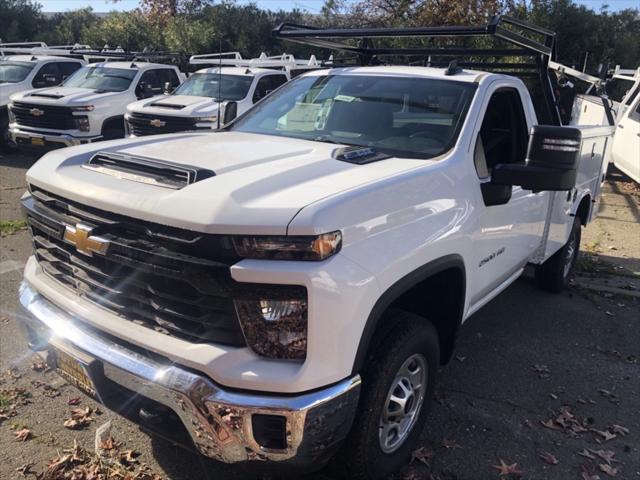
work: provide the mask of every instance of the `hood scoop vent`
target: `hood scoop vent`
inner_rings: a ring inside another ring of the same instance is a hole
[[[148,106],[154,107],[167,108],[169,109],[180,110],[186,107],[186,105],[173,104],[157,102],[152,103]]]
[[[119,178],[166,188],[178,189],[216,175],[213,171],[190,166],[136,156],[109,152],[98,152],[82,167]]]
[[[30,95],[33,97],[38,97],[54,99],[59,99],[64,97],[64,95],[57,94],[39,93],[34,93]]]

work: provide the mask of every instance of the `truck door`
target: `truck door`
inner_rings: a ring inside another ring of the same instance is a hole
[[[612,158],[615,166],[634,180],[640,184],[640,95],[637,95],[633,102],[618,120],[618,124],[615,132],[612,150]]]
[[[473,236],[473,266],[476,280],[472,284],[472,304],[485,296],[522,268],[540,244],[544,223],[548,195],[524,190],[518,186],[503,188],[501,198],[495,197],[495,191],[484,188],[483,184],[488,184],[495,165],[503,163],[520,163],[525,161],[528,138],[528,126],[533,122],[531,117],[528,122],[523,106],[521,93],[514,87],[499,87],[493,91],[485,108],[480,127],[477,131],[474,148],[474,164],[477,175],[476,193],[479,200],[478,226]]]

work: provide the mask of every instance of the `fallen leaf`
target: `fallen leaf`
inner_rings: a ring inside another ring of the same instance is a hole
[[[506,464],[502,459],[498,459],[500,460],[500,465],[494,465],[491,467],[499,471],[499,475],[500,477],[508,475],[522,476],[524,472],[517,469],[517,462],[510,465]]]
[[[430,465],[428,463],[435,454],[433,450],[424,446],[417,449],[412,452],[411,461],[412,462],[416,460],[426,465]]]
[[[549,420],[547,421],[540,421],[541,424],[545,427],[549,429],[556,430],[561,430],[561,428],[556,425],[555,424],[553,420]]]
[[[609,441],[617,437],[617,435],[612,433],[608,431],[603,431],[595,429],[591,429],[591,431],[602,437],[604,441]]]
[[[541,451],[539,455],[540,458],[548,464],[553,465],[557,465],[559,462],[557,458],[553,455],[550,453],[545,451]]]
[[[79,397],[73,397],[68,399],[67,404],[71,406],[76,406],[80,404],[81,402],[81,398]]]
[[[34,474],[34,472],[30,469],[34,466],[33,465],[32,463],[27,463],[15,469],[16,473],[17,473],[21,476],[25,477],[30,474]]]
[[[461,363],[463,363],[466,359],[468,357],[460,355],[456,355],[455,359]]]
[[[589,449],[590,452],[603,460],[608,464],[610,464],[613,462],[618,461],[613,458],[615,456],[615,452],[608,450],[597,450]]]
[[[31,367],[32,370],[39,372],[44,371],[48,369],[48,367],[47,363],[39,359],[33,361]]]
[[[30,430],[26,428],[21,429],[15,432],[14,433],[16,440],[23,442],[28,440],[32,438],[32,434]]]
[[[626,436],[628,433],[629,435],[629,431],[630,430],[625,427],[615,424],[608,429],[611,431],[616,434],[623,436]]]
[[[581,476],[582,480],[600,480],[600,476],[596,474],[595,473],[591,467],[587,465],[582,465],[581,468]]]
[[[587,449],[584,449],[580,452],[577,454],[590,459],[595,459],[596,457],[590,453]]]
[[[600,470],[609,476],[613,476],[611,477],[617,476],[618,471],[619,470],[607,464],[599,464],[599,466]]]

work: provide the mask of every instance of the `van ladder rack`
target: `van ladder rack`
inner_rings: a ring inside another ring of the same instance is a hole
[[[555,32],[508,16],[494,15],[487,24],[477,25],[434,26],[399,28],[365,28],[325,29],[290,23],[282,23],[273,30],[273,35],[284,40],[343,52],[357,56],[358,63],[363,66],[384,63],[383,57],[392,56],[423,57],[422,63],[416,62],[411,63],[447,68],[452,57],[469,57],[492,58],[495,61],[481,61],[473,60],[466,62],[458,60],[457,65],[462,68],[473,68],[518,76],[539,79],[545,102],[543,115],[545,123],[561,126],[561,119],[549,70],[549,62],[555,58]],[[418,38],[446,38],[450,37],[488,37],[512,45],[507,48],[477,48],[453,47],[384,47],[377,45],[377,39]],[[517,61],[522,57],[529,57],[531,61]],[[508,62],[509,57],[517,62]]]

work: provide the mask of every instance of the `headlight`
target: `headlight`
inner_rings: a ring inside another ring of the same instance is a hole
[[[71,107],[71,110],[75,112],[84,112],[93,111],[95,107],[93,106],[95,105],[87,105],[83,106],[79,106]]]
[[[74,116],[74,120],[77,128],[81,131],[89,131],[90,129],[89,119],[88,116]]]
[[[238,255],[245,258],[258,259],[297,260],[314,261],[323,260],[339,252],[342,243],[341,232],[336,231],[316,236],[243,236],[233,237],[233,244]]]
[[[198,122],[216,122],[217,120],[217,116],[210,116],[206,117],[199,117],[195,118],[195,121]]]
[[[299,298],[283,300],[264,299],[254,300],[234,300],[236,310],[247,345],[255,352],[260,355],[268,358],[302,360],[306,359],[307,341],[307,310],[306,289],[302,287],[290,286],[292,293]]]

